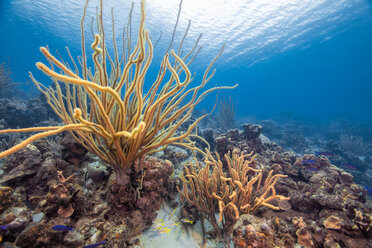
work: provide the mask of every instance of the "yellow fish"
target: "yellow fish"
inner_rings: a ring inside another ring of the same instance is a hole
[[[163,218],[161,219],[157,219],[153,222],[155,223],[159,222],[163,222]]]
[[[154,232],[156,230],[158,230],[164,227],[164,223],[162,223],[164,222],[160,223],[153,228]]]
[[[168,220],[171,218],[177,209],[177,206],[168,217]]]
[[[188,223],[193,224],[194,222],[195,221],[188,220],[190,219],[182,218],[179,220],[184,223]]]
[[[165,233],[169,234],[169,233],[171,230],[171,228],[160,228],[159,230],[161,231],[157,232],[160,234]]]

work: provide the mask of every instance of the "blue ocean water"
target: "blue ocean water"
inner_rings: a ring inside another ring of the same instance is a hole
[[[253,116],[257,118],[273,118],[283,116],[290,116],[304,120],[331,121],[335,119],[342,119],[372,123],[371,107],[372,79],[372,15],[371,2],[363,0],[341,0],[305,1],[301,0],[261,1],[256,0],[246,1],[204,1],[184,0],[175,43],[181,39],[189,20],[191,20],[191,28],[185,44],[185,49],[191,48],[199,34],[204,33],[201,40],[202,50],[191,70],[200,74],[225,42],[226,46],[223,54],[215,65],[217,72],[210,85],[232,85],[239,82],[239,88],[223,93],[232,97],[237,103],[238,117]],[[74,57],[80,55],[80,19],[85,1],[65,0],[54,1],[44,0],[1,0],[0,5],[0,31],[2,35],[0,42],[0,62],[10,62],[15,82],[28,82],[28,71],[32,71],[37,78],[45,80],[45,84],[49,84],[49,80],[38,72],[34,65],[38,61],[44,61],[39,49],[40,45],[48,45],[51,51],[59,50],[63,55],[64,47],[68,45]],[[178,10],[179,1],[149,0],[147,4],[147,16],[146,25],[153,40],[162,35],[158,50],[166,48],[172,33]],[[127,1],[104,0],[104,18],[106,25],[107,38],[111,39],[111,7],[114,7],[117,29],[127,23],[127,17],[131,4]],[[90,17],[95,16],[95,11],[98,1],[91,1],[88,8],[86,28],[89,32]],[[135,1],[133,16],[134,28],[138,23],[139,3]],[[156,75],[161,51],[155,59],[149,80]],[[209,109],[214,103],[214,97],[208,99],[199,107]],[[32,94],[37,94],[36,88],[31,84],[23,87]],[[122,35],[117,31],[117,39]]]

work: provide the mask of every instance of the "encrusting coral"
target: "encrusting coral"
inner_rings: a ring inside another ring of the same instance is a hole
[[[339,217],[331,215],[331,216],[328,217],[323,223],[324,226],[328,229],[334,229],[338,230],[341,229],[342,225],[342,221]]]
[[[187,53],[182,54],[182,41],[177,53],[172,50],[164,55],[157,78],[151,87],[145,87],[145,77],[153,57],[153,46],[149,36],[149,31],[145,29],[145,3],[141,0],[141,15],[136,46],[131,50],[131,35],[125,32],[123,55],[119,55],[115,38],[113,38],[114,56],[110,56],[106,42],[103,24],[102,9],[103,4],[101,0],[97,18],[98,33],[94,35],[94,41],[91,46],[94,51],[92,58],[94,66],[92,71],[88,66],[85,44],[84,23],[88,1],[86,1],[83,16],[81,20],[82,48],[82,54],[78,61],[81,66],[80,74],[77,64],[67,49],[72,68],[68,63],[53,56],[47,47],[41,47],[40,50],[49,62],[49,67],[41,62],[36,62],[36,67],[53,80],[55,86],[47,88],[39,82],[30,74],[31,79],[45,96],[49,104],[65,125],[7,130],[0,130],[0,133],[40,131],[38,133],[9,149],[0,153],[0,158],[6,157],[23,148],[35,140],[69,130],[77,140],[87,149],[114,167],[118,183],[125,181],[134,162],[146,154],[151,154],[163,149],[170,144],[180,145],[192,149],[197,149],[189,137],[196,126],[205,116],[202,116],[192,123],[184,133],[176,133],[182,123],[189,119],[194,108],[209,93],[217,89],[236,87],[216,87],[200,92],[213,76],[216,71],[211,71],[211,67],[222,51],[214,58],[205,71],[200,84],[191,89],[190,85],[194,78],[187,66],[192,63],[197,53],[198,38],[194,47]],[[131,16],[127,23],[131,26]],[[113,17],[113,33],[115,33]],[[143,90],[149,88],[147,92]]]
[[[13,189],[10,187],[5,186],[1,186],[0,189],[0,213],[1,213],[10,205],[13,200],[11,196],[13,192]]]
[[[253,152],[247,155],[234,153],[230,156],[230,153],[224,155],[228,165],[228,174],[223,171],[223,165],[218,154],[216,154],[217,158],[215,160],[210,152],[207,150],[204,163],[205,167],[198,163],[185,167],[185,172],[181,177],[183,184],[183,191],[177,188],[181,195],[191,204],[197,207],[203,217],[207,219],[213,227],[219,239],[222,239],[226,246],[228,246],[233,226],[241,214],[246,214],[254,212],[261,206],[265,206],[277,210],[280,208],[269,203],[274,199],[285,200],[289,200],[289,198],[281,195],[277,195],[274,187],[278,179],[287,176],[279,174],[273,175],[273,171],[270,171],[264,182],[262,180],[263,176],[262,171],[251,167],[256,156],[252,156]],[[222,228],[218,225],[215,215],[219,211],[219,218],[218,222],[222,224]]]

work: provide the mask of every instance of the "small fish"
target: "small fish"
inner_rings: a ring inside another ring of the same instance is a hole
[[[310,160],[306,160],[302,161],[302,164],[304,165],[308,165],[311,164],[309,165],[316,164],[316,161],[312,159],[308,159]]]
[[[177,209],[177,206],[168,217],[168,220],[172,217]]]
[[[161,229],[164,228],[164,223],[160,223],[160,224],[155,226],[153,229],[153,231],[156,231]]]
[[[73,227],[71,227],[63,225],[56,225],[52,227],[53,230],[58,231],[69,231],[73,230]]]
[[[161,231],[157,232],[160,234],[165,233],[169,234],[169,233],[171,230],[171,228],[160,228],[159,230]]]
[[[364,188],[367,192],[368,193],[372,195],[372,189],[367,186],[364,186]]]
[[[329,157],[330,156],[334,156],[334,154],[330,152],[316,152],[316,156],[322,155],[325,156]]]
[[[345,164],[343,163],[340,165],[349,169],[355,170],[359,170],[357,169],[359,168],[354,165],[350,164]]]
[[[4,231],[8,229],[7,228],[10,226],[6,225],[2,225],[1,227],[0,225],[0,230]]]
[[[159,222],[163,222],[163,218],[161,219],[157,219],[153,222],[155,223]]]
[[[82,248],[95,248],[106,243],[107,241],[107,239],[104,240],[98,243],[87,245]]]
[[[190,219],[182,218],[179,220],[184,223],[188,223],[193,224],[194,222],[195,221],[188,220]]]
[[[176,222],[170,225],[171,226],[175,226],[173,225],[179,226],[180,222]]]

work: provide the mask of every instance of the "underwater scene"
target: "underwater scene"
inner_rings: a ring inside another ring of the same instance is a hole
[[[372,248],[372,2],[365,0],[138,0],[0,0],[0,167],[0,248],[183,248]]]

